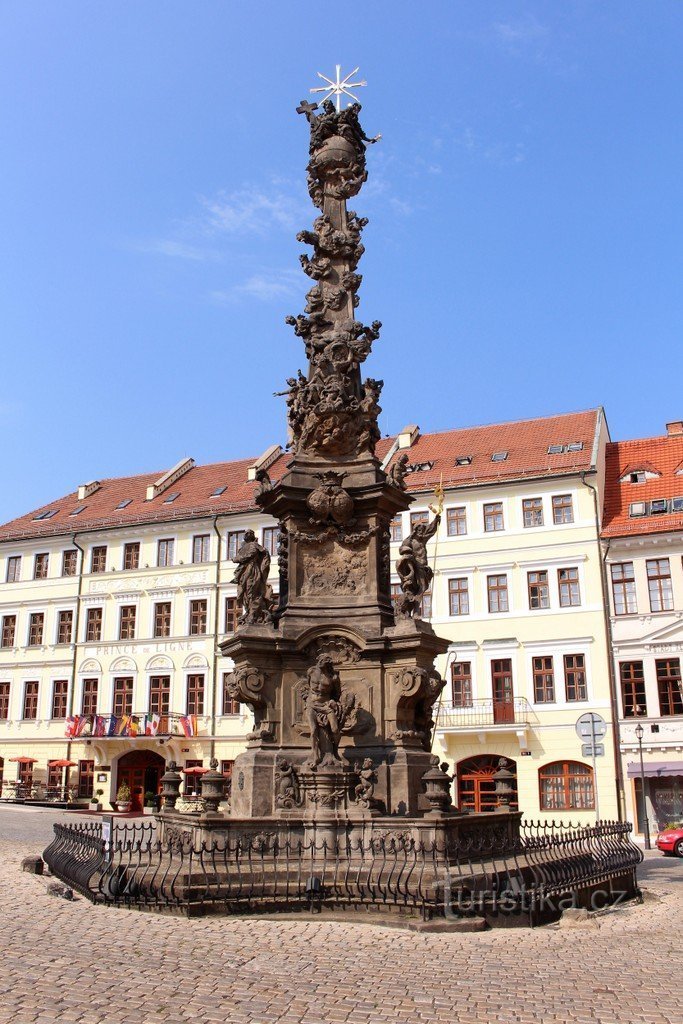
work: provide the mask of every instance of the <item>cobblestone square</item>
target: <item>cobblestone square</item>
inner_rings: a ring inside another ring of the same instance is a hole
[[[580,928],[550,926],[534,930],[500,929],[474,934],[420,934],[362,924],[303,918],[297,920],[205,918],[195,920],[93,906],[81,897],[70,902],[47,895],[49,880],[20,872],[21,858],[42,851],[50,837],[52,821],[71,817],[44,810],[4,808],[0,808],[0,1024],[50,1024],[55,1021],[88,1024],[218,1024],[267,1024],[373,1024],[377,1022],[435,1022],[541,1024],[550,1021],[613,1024],[681,1024],[683,1013],[679,985],[683,963],[680,940],[683,862],[649,854],[641,876],[648,893],[645,904],[602,915]]]

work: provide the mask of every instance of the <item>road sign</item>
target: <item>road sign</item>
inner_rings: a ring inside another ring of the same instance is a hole
[[[591,757],[604,756],[605,750],[604,744],[598,744],[584,743],[582,745],[581,752],[583,757]]]
[[[607,723],[600,715],[594,712],[588,712],[581,716],[576,723],[576,732],[579,738],[594,741],[605,736],[607,732]]]

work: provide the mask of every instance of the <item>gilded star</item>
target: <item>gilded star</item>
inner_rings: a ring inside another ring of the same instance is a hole
[[[358,97],[353,94],[350,90],[355,88],[367,86],[367,81],[350,81],[359,70],[358,66],[351,72],[343,77],[341,74],[341,65],[336,65],[336,79],[333,80],[319,72],[317,72],[319,78],[323,80],[327,84],[321,87],[310,88],[310,93],[326,93],[322,98],[324,101],[334,96],[337,111],[341,111],[341,99],[342,95],[348,96],[355,102],[359,102]]]

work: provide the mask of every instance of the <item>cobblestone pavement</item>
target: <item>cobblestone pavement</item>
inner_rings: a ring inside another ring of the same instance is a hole
[[[50,834],[54,813],[0,809],[0,1024],[51,1024],[58,1021],[85,1024],[244,1024],[359,1024],[459,1022],[617,1024],[682,1024],[683,1004],[679,991],[683,967],[680,934],[683,889],[671,861],[671,875],[647,881],[650,895],[645,904],[602,915],[580,929],[554,926],[531,930],[507,929],[474,934],[418,934],[361,924],[309,920],[203,918],[192,920],[93,906],[82,898],[71,903],[46,895],[47,880],[19,872],[20,858],[39,851]]]

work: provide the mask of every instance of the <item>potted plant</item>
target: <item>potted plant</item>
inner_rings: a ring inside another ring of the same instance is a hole
[[[101,798],[105,792],[101,789],[97,789],[93,794],[90,799],[90,809],[93,811],[101,811],[102,809]]]
[[[143,809],[144,813],[149,814],[154,813],[157,808],[157,795],[152,791],[147,791],[144,795],[144,805]]]
[[[119,812],[126,812],[130,811],[132,804],[132,799],[130,789],[127,783],[123,782],[118,789],[116,797],[116,807]]]

